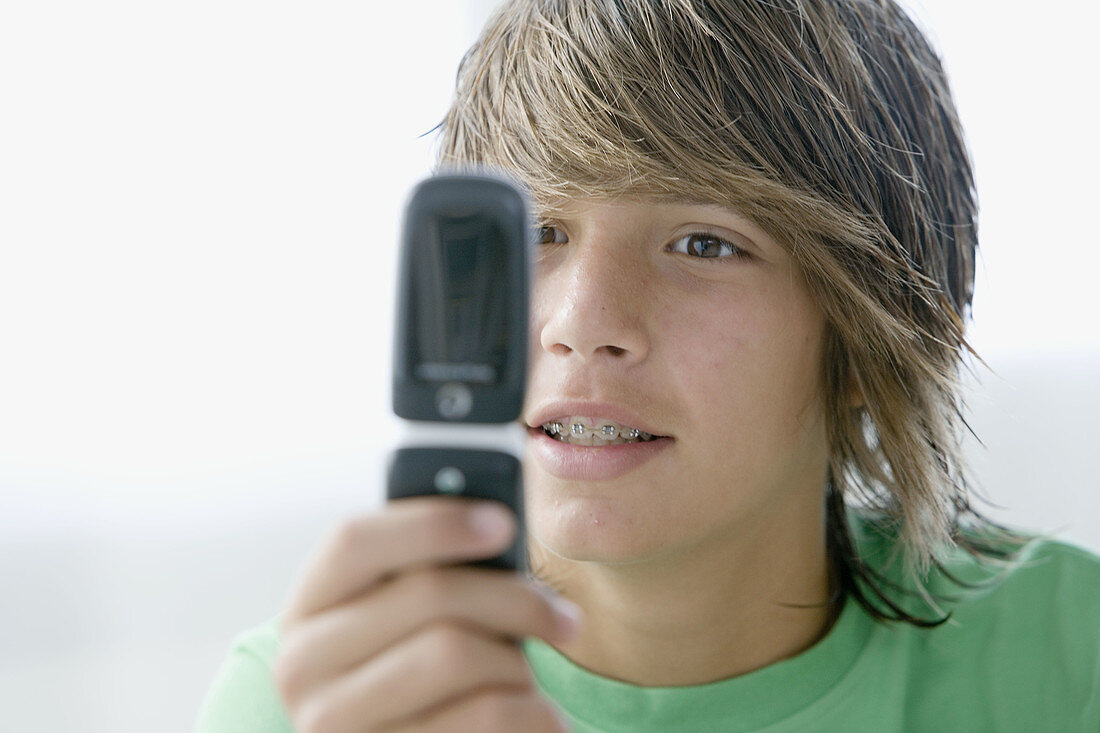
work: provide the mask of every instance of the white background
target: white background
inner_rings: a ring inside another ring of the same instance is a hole
[[[5,729],[24,731],[186,731],[233,634],[275,615],[305,555],[329,525],[380,502],[380,465],[396,426],[387,409],[395,243],[405,191],[430,168],[434,127],[445,111],[457,64],[492,3],[475,0],[395,3],[210,1],[77,3],[40,0],[0,5],[0,579],[0,699]],[[1096,11],[1091,3],[924,0],[917,8],[944,53],[975,157],[982,205],[982,248],[972,341],[992,368],[972,390],[973,425],[988,447],[971,451],[974,465],[1001,518],[1100,551],[1100,480],[1095,473],[1100,362],[1096,275],[1100,266],[1093,215],[1098,197],[1095,133]]]

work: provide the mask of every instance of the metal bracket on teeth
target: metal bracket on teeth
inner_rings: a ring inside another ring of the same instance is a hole
[[[605,425],[597,429],[592,429],[599,438],[609,441],[619,438],[630,440],[650,439],[652,436],[637,429],[631,428],[621,431],[612,425]],[[567,434],[578,437],[582,437],[590,431],[587,426],[582,423],[574,423],[566,425],[559,422],[553,422],[546,425],[546,431],[552,435],[563,436]]]

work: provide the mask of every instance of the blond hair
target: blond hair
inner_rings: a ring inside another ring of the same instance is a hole
[[[900,607],[881,586],[885,580],[862,561],[848,533],[845,505],[854,504],[897,533],[910,576],[922,576],[952,544],[993,557],[997,550],[960,532],[968,519],[990,528],[972,507],[961,447],[965,423],[959,385],[977,242],[977,204],[969,158],[945,74],[936,54],[906,14],[891,0],[510,0],[498,9],[460,66],[454,102],[444,121],[439,158],[442,166],[480,164],[502,167],[526,183],[536,201],[625,195],[706,202],[729,206],[752,219],[787,248],[828,322],[824,376],[830,450],[828,485],[830,547],[844,593],[853,593],[877,617],[931,624]],[[869,602],[864,585],[890,610]]]

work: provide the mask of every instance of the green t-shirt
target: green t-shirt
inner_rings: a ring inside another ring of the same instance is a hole
[[[946,607],[954,613],[949,623],[930,629],[875,621],[851,598],[827,636],[805,652],[748,674],[703,685],[676,687],[641,687],[597,675],[576,665],[542,640],[524,639],[523,648],[541,692],[565,712],[576,733],[666,733],[689,732],[845,733],[1015,731],[1031,733],[1061,731],[1100,733],[1100,557],[1058,542],[1034,542],[992,588],[965,592],[965,597]],[[239,636],[211,686],[199,715],[197,733],[289,733],[292,729],[271,680],[271,667],[278,645],[275,620]],[[960,552],[946,567],[966,581],[979,580],[993,575]],[[890,547],[864,541],[861,553],[870,561],[887,556]],[[928,588],[960,596],[961,590],[934,573]]]

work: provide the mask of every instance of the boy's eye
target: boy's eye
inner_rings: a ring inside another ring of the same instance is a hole
[[[683,253],[693,257],[711,259],[734,256],[745,257],[745,252],[729,242],[716,236],[702,233],[695,233],[684,236],[669,245],[669,249],[674,252]]]
[[[555,227],[551,226],[540,226],[536,228],[536,241],[540,244],[563,244],[568,243],[568,238],[565,234]]]

